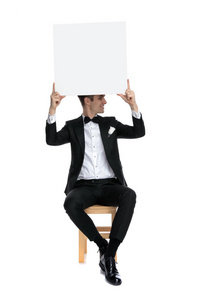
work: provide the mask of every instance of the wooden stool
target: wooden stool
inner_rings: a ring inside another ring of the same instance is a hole
[[[111,214],[111,225],[113,221],[117,210],[117,207],[107,206],[98,205],[94,205],[84,210],[88,214]],[[79,229],[79,263],[83,263],[84,261],[84,254],[88,253],[87,252],[87,238]],[[111,230],[111,226],[106,226],[108,227],[97,227],[98,232],[100,233],[103,238],[108,239]],[[117,260],[117,256],[116,255],[115,260]]]

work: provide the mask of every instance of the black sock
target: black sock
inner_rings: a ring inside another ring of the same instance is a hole
[[[94,239],[94,241],[97,245],[99,248],[106,246],[108,244],[106,240],[104,238],[103,239],[101,235],[100,235]]]
[[[117,250],[121,242],[120,240],[113,238],[111,238],[107,249],[105,255],[105,257],[115,257]]]

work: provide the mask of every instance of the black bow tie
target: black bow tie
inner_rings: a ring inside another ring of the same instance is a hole
[[[90,118],[86,116],[84,119],[85,124],[89,123],[91,121],[95,123],[99,123],[99,119],[98,116],[97,116],[92,119],[90,119]]]

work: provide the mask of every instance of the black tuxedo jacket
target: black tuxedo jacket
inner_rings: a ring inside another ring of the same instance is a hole
[[[47,144],[55,146],[60,145],[67,143],[71,143],[71,164],[69,172],[67,184],[65,189],[65,193],[68,194],[73,188],[75,184],[81,169],[84,157],[85,146],[84,135],[84,128],[83,119],[81,115],[79,118],[67,121],[65,125],[61,130],[57,132],[56,126],[56,122],[52,124],[46,123],[46,140]],[[132,117],[134,126],[125,125],[119,122],[113,117],[103,117],[99,116],[100,120],[99,125],[102,141],[104,146],[105,152],[108,162],[119,181],[123,185],[127,185],[123,174],[122,167],[120,160],[117,142],[117,138],[125,138],[129,139],[141,137],[145,135],[145,130],[144,123],[142,117],[139,119]],[[108,133],[110,126],[114,127],[115,131],[110,135]]]

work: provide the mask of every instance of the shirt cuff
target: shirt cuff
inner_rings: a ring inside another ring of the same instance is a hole
[[[52,124],[56,122],[56,114],[52,115],[52,117],[49,113],[48,115],[47,122],[48,124]]]
[[[142,118],[141,117],[141,113],[140,112],[136,112],[132,110],[132,116],[138,119]]]

